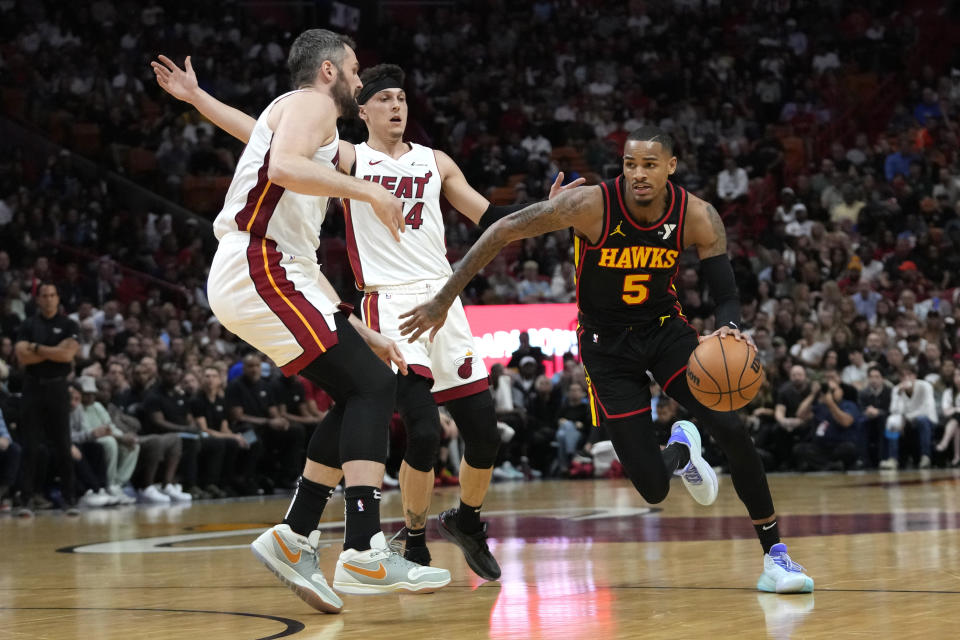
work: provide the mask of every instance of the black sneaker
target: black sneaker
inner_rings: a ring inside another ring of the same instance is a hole
[[[428,548],[424,545],[409,547],[405,543],[408,529],[404,526],[388,540],[388,547],[394,552],[400,555],[407,560],[423,566],[430,566],[432,558]]]
[[[498,580],[501,574],[500,568],[496,560],[491,554],[487,545],[487,522],[482,523],[481,529],[474,533],[467,533],[460,530],[457,525],[457,515],[458,509],[454,508],[442,512],[439,516],[439,532],[444,538],[458,546],[464,554],[468,566],[479,576],[487,580]]]
[[[432,558],[427,546],[415,546],[413,547],[405,547],[403,557],[408,560],[422,566],[430,566]]]

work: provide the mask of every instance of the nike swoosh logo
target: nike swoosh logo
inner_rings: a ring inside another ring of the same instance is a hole
[[[774,526],[778,523],[774,522],[767,525],[763,525],[761,529],[765,531],[768,530],[774,527]]]
[[[385,578],[387,573],[385,568],[382,563],[379,564],[379,568],[375,571],[370,570],[344,563],[343,567],[348,570],[354,573],[374,579],[379,580]]]
[[[273,534],[281,549],[284,554],[289,561],[294,564],[300,561],[301,557],[301,552],[299,549],[295,554],[291,552],[285,544],[282,539],[276,531],[274,531]]]
[[[376,165],[382,162],[382,160],[379,160],[375,161],[369,161],[369,163],[372,167],[372,165]]]

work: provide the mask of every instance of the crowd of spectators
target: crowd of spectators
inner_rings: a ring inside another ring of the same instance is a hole
[[[687,0],[627,3],[463,3],[382,14],[375,46],[361,39],[361,60],[399,62],[408,72],[412,139],[449,151],[478,190],[519,203],[542,199],[557,171],[595,181],[617,174],[619,153],[628,130],[652,122],[673,133],[679,164],[674,181],[715,204],[725,216],[747,329],[757,342],[767,373],[766,387],[745,415],[770,469],[808,469],[960,463],[958,399],[960,232],[960,60],[912,61],[927,23],[892,2],[724,3]],[[289,486],[310,431],[330,404],[321,392],[295,381],[255,376],[254,358],[211,317],[203,288],[211,251],[208,221],[133,207],[103,180],[77,170],[71,151],[40,158],[24,147],[0,158],[0,373],[7,426],[15,424],[21,375],[13,345],[43,281],[56,282],[63,309],[77,323],[81,348],[75,362],[74,464],[87,500],[121,499],[116,488],[129,480],[141,499],[250,493]],[[192,56],[201,82],[214,96],[253,114],[287,86],[282,64],[292,33],[241,5],[100,1],[66,8],[53,2],[0,3],[0,79],[6,115],[179,203],[190,176],[229,176],[241,146],[156,88],[147,62],[158,52]],[[497,478],[578,473],[601,437],[584,428],[582,367],[569,358],[554,380],[531,371],[528,360],[491,374],[505,445]],[[463,298],[470,303],[570,302],[575,294],[570,234],[559,232],[510,247],[471,283]],[[712,304],[691,255],[683,259],[678,285],[681,302],[695,327],[711,330]],[[330,215],[323,247],[337,287],[349,297],[340,216]],[[450,211],[446,231],[451,260],[462,254],[478,233]],[[9,493],[18,440],[0,430],[0,487]],[[851,119],[849,110],[881,96],[891,100],[868,119]],[[133,171],[131,162],[140,150],[155,156],[154,170]],[[665,398],[657,422],[683,413]],[[345,122],[344,137],[358,140],[362,127]],[[95,144],[83,133],[96,124]],[[455,424],[446,433],[455,450]],[[452,474],[457,457],[445,452]],[[940,19],[955,22],[955,7]]]

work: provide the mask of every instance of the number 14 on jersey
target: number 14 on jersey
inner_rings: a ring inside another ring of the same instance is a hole
[[[422,215],[423,203],[418,201],[412,204],[412,205],[406,213],[404,217],[405,224],[406,226],[415,230],[419,229],[423,223]]]

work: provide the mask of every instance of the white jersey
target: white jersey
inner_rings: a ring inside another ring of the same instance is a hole
[[[446,256],[444,222],[440,208],[440,198],[442,181],[433,149],[410,142],[411,150],[397,159],[375,150],[365,143],[356,145],[355,176],[379,183],[402,200],[406,229],[398,243],[376,216],[371,206],[367,202],[344,200],[348,254],[358,288],[363,290],[414,283],[426,280],[450,277],[452,270]]]
[[[314,261],[319,244],[320,229],[326,215],[328,198],[295,193],[271,182],[267,177],[273,132],[267,122],[272,106],[295,91],[279,96],[262,112],[255,125],[247,145],[240,158],[222,210],[214,222],[214,233],[219,241],[230,232],[246,232],[253,236],[270,239],[275,242],[278,250],[287,255],[309,258]],[[339,137],[337,133],[332,142],[319,148],[313,155],[313,160],[319,164],[335,169],[338,161]]]

